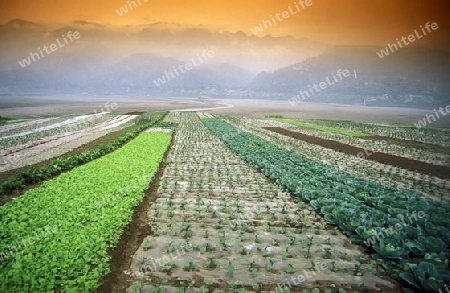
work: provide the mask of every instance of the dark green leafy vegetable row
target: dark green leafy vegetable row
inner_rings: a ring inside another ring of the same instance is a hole
[[[354,176],[287,150],[249,133],[241,131],[219,119],[205,119],[204,124],[230,147],[230,149],[278,184],[313,207],[328,223],[338,226],[355,243],[363,245],[374,258],[382,261],[383,266],[395,276],[398,276],[415,288],[429,292],[436,291],[450,281],[449,263],[450,229],[449,206],[425,199],[406,191],[392,188],[361,178]]]

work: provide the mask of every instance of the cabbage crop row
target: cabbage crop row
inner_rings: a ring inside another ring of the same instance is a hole
[[[131,221],[133,207],[139,204],[143,197],[143,191],[147,189],[171,140],[171,133],[143,133],[123,147],[114,152],[59,176],[26,193],[20,197],[0,208],[0,268],[0,292],[89,292],[98,287],[99,279],[109,272],[109,257],[107,253],[109,249],[116,246],[124,228]]]
[[[429,292],[436,291],[450,281],[448,260],[450,255],[450,220],[447,215],[450,211],[450,206],[427,200],[403,190],[394,189],[365,179],[354,176],[287,150],[253,135],[242,131],[218,119],[204,119],[205,125],[228,145],[230,149],[278,184],[296,196],[307,202],[331,224],[338,226],[355,243],[367,245],[366,249],[372,254],[373,258],[379,260],[381,266],[395,276],[399,276],[413,287]],[[394,232],[392,227],[396,227]]]

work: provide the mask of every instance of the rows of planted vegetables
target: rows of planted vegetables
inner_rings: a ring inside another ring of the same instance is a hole
[[[441,201],[449,202],[450,186],[450,181],[445,179],[421,172],[404,169],[391,164],[383,164],[369,159],[373,152],[370,144],[360,156],[349,155],[339,151],[321,146],[264,129],[263,127],[282,126],[279,122],[265,119],[253,119],[245,117],[223,116],[223,120],[240,129],[251,133],[263,139],[271,142],[294,152],[352,174],[358,177],[363,177],[372,181],[399,189],[405,189],[426,197]],[[317,136],[319,132],[309,134]],[[294,131],[304,132],[298,128]]]
[[[22,196],[0,208],[0,281],[0,292],[41,292],[45,291],[82,292],[92,291],[99,286],[99,279],[109,272],[109,261],[108,250],[117,244],[124,228],[131,219],[133,207],[139,204],[143,197],[143,191],[147,189],[171,140],[171,133],[141,133],[136,139],[116,151],[46,182],[36,189],[30,190]]]
[[[376,140],[371,139],[371,135],[366,133],[333,127],[320,125],[315,123],[307,123],[289,119],[274,119],[272,120],[267,120],[267,125],[278,126],[308,135],[325,139],[340,142],[349,145],[371,150],[371,152],[380,152],[411,159],[436,165],[450,166],[450,153],[448,149],[445,145],[446,137],[449,133],[445,129],[434,131],[441,133],[442,139],[431,144],[420,143],[420,137],[426,141],[430,141],[429,136],[434,137],[435,133],[425,133],[420,129],[408,127],[393,128],[385,125],[384,131],[389,130],[397,135],[404,134],[402,137],[408,137],[407,134],[416,133],[412,136],[415,140],[404,141],[396,140],[387,136],[378,136]],[[436,144],[443,144],[441,147]],[[384,133],[379,130],[380,134]],[[378,129],[383,128],[379,126]]]
[[[15,191],[26,187],[31,184],[42,182],[55,176],[63,172],[66,172],[78,166],[82,165],[99,158],[119,148],[137,136],[144,130],[150,127],[162,119],[168,112],[150,112],[141,115],[135,120],[136,127],[111,143],[107,145],[100,145],[95,149],[88,151],[86,151],[78,155],[74,155],[63,159],[59,158],[52,161],[47,165],[39,168],[30,167],[27,171],[19,173],[17,177],[6,181],[0,184],[0,196],[5,197]]]
[[[311,292],[356,292],[363,289],[367,292],[396,292],[398,284],[376,270],[376,264],[367,257],[359,246],[348,242],[347,237],[337,230],[328,226],[322,217],[300,200],[295,199],[237,156],[219,139],[207,129],[195,113],[170,113],[164,120],[179,123],[157,193],[158,197],[148,209],[147,214],[151,229],[133,256],[131,267],[125,271],[130,283],[126,292],[215,292]]]
[[[277,183],[312,206],[318,213],[322,214],[328,223],[338,226],[354,242],[363,245],[383,269],[389,274],[397,276],[417,289],[429,292],[437,291],[450,281],[450,277],[448,260],[450,255],[450,220],[447,216],[450,211],[450,206],[427,200],[405,191],[388,187],[354,176],[287,150],[246,132],[240,130],[218,119],[204,119],[205,125],[228,145],[233,151]]]

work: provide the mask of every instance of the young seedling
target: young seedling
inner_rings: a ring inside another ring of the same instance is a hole
[[[239,254],[245,254],[244,250],[245,250],[244,246],[241,244],[239,244],[236,248],[236,253]]]
[[[246,238],[245,233],[244,231],[240,231],[238,236],[240,239],[242,243],[244,241],[247,240],[247,236]]]
[[[296,236],[292,235],[294,236],[291,236],[287,242],[287,246],[293,245],[297,243],[297,241]]]
[[[293,273],[294,271],[293,265],[292,264],[288,264],[287,267],[284,268],[284,272],[285,272],[289,274]]]
[[[361,269],[362,264],[355,264],[354,271],[353,270],[354,276],[360,276],[364,275],[363,272],[362,267]]]
[[[230,277],[234,277],[233,276],[235,270],[235,267],[233,265],[231,261],[230,260],[227,268],[228,274]]]
[[[220,218],[215,227],[218,231],[219,230],[222,229],[225,224],[225,223],[222,218]]]
[[[143,247],[144,251],[151,249],[153,245],[156,241],[156,239],[150,240],[147,238],[144,240],[144,244]]]
[[[144,286],[144,284],[142,283],[136,283],[131,285],[131,289],[134,290],[135,293],[140,293],[142,289]]]
[[[168,244],[167,248],[167,252],[170,253],[174,251],[173,241],[172,241]]]
[[[335,227],[331,232],[332,235],[338,235],[339,231],[337,227]]]
[[[313,236],[308,236],[308,240],[309,240],[307,243],[308,251],[307,249],[307,254],[306,258],[310,258],[311,257],[310,250],[313,243]]]
[[[173,261],[170,262],[164,265],[161,269],[162,272],[170,273],[172,269],[177,267],[176,263]]]
[[[211,287],[213,284],[213,280],[209,279],[205,280],[205,285],[204,285],[200,288],[202,293],[207,293],[212,292]]]
[[[263,239],[262,238],[258,238],[258,236],[256,233],[255,238],[255,243],[259,243],[259,244],[263,243]]]
[[[193,235],[193,230],[190,228],[187,227],[184,229],[183,238],[188,239],[190,239]]]
[[[232,292],[234,293],[234,292],[238,293],[239,292],[247,292],[243,289],[245,288],[239,288],[241,287],[245,284],[241,281],[237,281],[235,282],[230,282],[228,283],[231,288],[232,288]]]
[[[206,261],[204,267],[210,269],[215,269],[219,264],[219,262],[211,257],[212,256],[209,256]]]
[[[269,250],[267,250],[267,246],[263,248],[262,253],[263,257],[267,257],[271,255],[270,254]]]
[[[285,252],[282,253],[282,259],[285,260],[287,259],[285,258],[293,258],[293,255],[289,252],[289,248],[287,246],[285,249]]]
[[[177,292],[180,293],[186,293],[187,287],[188,289],[188,284],[186,282],[182,281],[181,280],[180,284],[182,287],[177,289]]]
[[[280,244],[279,240],[274,238],[272,242],[272,245],[275,246],[279,246]]]
[[[161,284],[155,284],[151,286],[150,289],[151,292],[160,293],[165,293],[167,292],[167,288],[166,290]]]
[[[206,251],[210,252],[213,251],[214,251],[214,246],[209,244],[210,243],[206,243]]]
[[[275,262],[273,259],[269,259],[269,262],[266,266],[267,271],[269,271],[269,272],[273,270]]]
[[[157,265],[156,262],[154,258],[148,258],[146,263],[144,264],[142,268],[142,272],[145,273],[152,271],[153,268],[158,266]]]
[[[189,262],[184,264],[183,267],[184,270],[187,271],[191,272],[194,271],[199,271],[200,269],[197,265],[192,262],[194,261],[189,261]]]
[[[257,269],[255,260],[252,260],[249,265],[249,271],[252,273],[253,277],[257,277],[256,276],[258,272],[258,269]]]

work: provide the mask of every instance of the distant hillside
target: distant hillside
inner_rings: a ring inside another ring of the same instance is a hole
[[[350,77],[344,78],[341,82],[329,85],[318,93],[316,92],[304,101],[361,104],[365,99],[368,104],[378,105],[409,106],[429,106],[450,104],[450,56],[449,52],[420,48],[404,48],[380,59],[376,53],[382,47],[364,46],[335,46],[321,55],[293,65],[283,68],[272,73],[261,73],[248,85],[251,90],[286,94],[294,97],[301,91],[308,91],[310,86],[325,81],[327,77],[332,81],[332,73],[336,74],[339,69],[347,69],[351,73]]]
[[[187,70],[183,73],[177,69],[178,75],[173,70],[188,63],[192,63],[192,61],[183,61],[150,54],[134,54],[116,64],[90,82],[87,88],[91,92],[99,93],[118,94],[135,93],[148,94],[171,92],[178,92],[182,90],[193,90],[212,89],[217,90],[238,89],[249,83],[254,76],[249,72],[237,66],[224,63],[212,63],[211,59],[197,67],[193,65],[191,70]]]
[[[298,101],[377,105],[384,106],[429,107],[450,105],[450,52],[412,46],[408,46],[381,58],[376,53],[385,48],[370,46],[331,46],[306,39],[266,36],[261,38],[241,32],[213,32],[200,27],[185,27],[181,25],[158,23],[132,27],[125,26],[117,28],[90,22],[76,20],[63,27],[53,28],[16,18],[0,26],[0,95],[51,95],[58,94],[78,95],[173,95],[279,99],[287,102],[301,92],[309,91],[312,86],[333,78],[339,69],[349,71],[351,76],[305,98],[299,96]],[[81,38],[23,68],[18,63],[45,45],[49,45],[69,31],[79,31]],[[185,73],[174,76],[173,69],[188,62],[200,52],[214,50],[215,57]]]
[[[184,61],[162,57],[155,54],[134,54],[112,65],[95,55],[89,54],[82,56],[70,53],[51,58],[47,57],[48,62],[36,62],[34,67],[12,70],[0,71],[0,94],[34,94],[41,95],[64,94],[118,95],[145,95],[181,93],[183,91],[192,91],[209,90],[217,92],[233,89],[240,89],[249,83],[255,75],[235,65],[224,63],[212,63],[212,59],[183,73],[178,70],[178,76],[173,72],[179,65],[184,66],[190,60]],[[172,75],[170,79],[165,78],[170,71]],[[163,82],[158,82],[158,78],[164,78]]]

